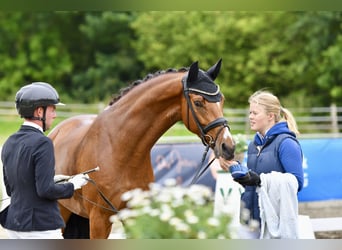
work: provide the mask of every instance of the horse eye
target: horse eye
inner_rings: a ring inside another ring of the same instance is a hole
[[[203,107],[203,103],[200,101],[194,101],[194,105],[197,107]]]

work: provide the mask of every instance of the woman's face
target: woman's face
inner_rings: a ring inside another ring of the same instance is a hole
[[[260,133],[265,136],[265,132],[272,127],[275,123],[274,118],[273,120],[274,115],[272,114],[267,114],[263,106],[252,102],[251,104],[250,102],[249,117],[251,131],[252,130]]]

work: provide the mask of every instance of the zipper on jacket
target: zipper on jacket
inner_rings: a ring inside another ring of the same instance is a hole
[[[263,146],[256,146],[256,147],[258,151],[257,157],[259,157],[260,154],[263,148]]]

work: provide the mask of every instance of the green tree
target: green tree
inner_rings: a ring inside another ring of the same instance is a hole
[[[143,65],[136,60],[135,51],[131,46],[131,42],[134,38],[134,33],[128,24],[136,17],[131,13],[123,12],[11,12],[7,13],[0,13],[0,36],[1,40],[0,47],[0,96],[2,100],[12,100],[19,87],[33,81],[44,81],[52,83],[61,95],[61,99],[66,102],[93,102],[108,99],[122,87],[137,78]]]
[[[90,12],[85,14],[85,21],[80,26],[80,30],[83,35],[83,39],[82,43],[88,45],[83,52],[89,55],[83,60],[86,62],[84,66],[80,66],[75,72],[72,78],[73,96],[82,96],[82,100],[89,102],[99,101],[109,97],[121,88],[137,78],[143,65],[137,61],[135,51],[131,46],[131,41],[135,39],[134,34],[129,25],[136,16],[128,12]]]
[[[223,66],[218,80],[227,99],[227,105],[232,107],[245,106],[247,98],[251,93],[259,88],[268,87],[277,91],[290,81],[283,73],[288,71],[283,67],[288,65],[290,55],[284,55],[283,52],[288,50],[285,43],[281,44],[284,39],[283,30],[294,17],[290,15],[286,17],[284,13],[272,12],[268,13],[234,12],[151,12],[141,14],[132,24],[138,36],[135,46],[140,60],[144,62],[147,68],[152,69],[169,65],[180,66],[188,65],[193,61],[199,60],[201,68],[205,69],[211,65],[219,58],[223,58]]]
[[[72,72],[72,63],[68,52],[63,45],[63,38],[54,24],[59,22],[58,18],[51,18],[50,14],[46,13],[26,12],[28,13],[14,12],[4,13],[0,12],[1,27],[0,32],[1,41],[0,46],[0,97],[4,100],[13,100],[15,91],[21,86],[33,81],[45,81],[55,83]],[[49,32],[45,32],[48,28]]]
[[[138,37],[134,44],[139,58],[149,70],[164,68],[171,65],[176,67],[188,65],[193,61],[199,60],[201,68],[205,69],[219,58],[223,58],[223,66],[218,80],[227,100],[226,104],[231,107],[245,107],[249,95],[258,89],[267,88],[279,96],[290,106],[328,105],[334,101],[342,100],[339,68],[342,60],[336,59],[335,55],[340,55],[341,31],[341,14],[333,12],[147,12],[141,14],[132,24]]]
[[[46,81],[54,84],[64,100],[68,102],[95,102],[109,99],[111,95],[127,84],[156,70],[188,66],[194,61],[199,61],[201,68],[206,69],[215,63],[219,58],[223,59],[222,69],[217,81],[226,97],[228,107],[246,107],[248,96],[258,89],[267,88],[279,96],[286,106],[326,106],[333,102],[342,106],[342,77],[340,71],[342,64],[342,21],[341,12],[201,12],[197,11],[157,12],[77,12],[0,12],[0,100],[12,100],[15,93],[20,86],[33,81]]]
[[[307,81],[311,81],[315,83],[313,88],[307,88],[307,94],[315,97],[313,105],[318,105],[327,106],[334,102],[342,106],[342,76],[341,72],[342,62],[342,16],[341,12],[308,12],[304,14],[300,13],[300,17],[294,27],[293,37],[304,41],[302,53],[299,53],[297,61],[302,65],[301,79],[303,84]]]

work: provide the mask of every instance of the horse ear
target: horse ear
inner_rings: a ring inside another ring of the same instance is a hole
[[[222,59],[223,58],[219,59],[219,61],[208,70],[207,73],[211,78],[213,80],[215,80],[219,73],[221,67]]]
[[[198,65],[198,61],[197,61],[193,63],[192,63],[189,70],[188,75],[187,82],[193,82],[197,80],[199,69]]]

